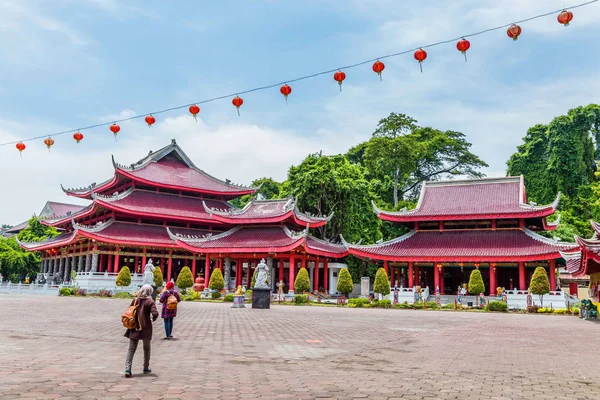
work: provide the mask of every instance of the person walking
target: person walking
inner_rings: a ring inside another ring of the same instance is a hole
[[[165,333],[166,335],[165,339],[169,340],[173,338],[172,334],[173,326],[173,321],[176,316],[177,312],[177,306],[181,299],[179,294],[174,288],[174,284],[172,281],[167,283],[165,291],[161,294],[160,301],[163,304],[162,309],[162,317],[164,320]]]
[[[136,299],[132,301],[130,306],[138,305],[136,328],[126,330],[125,337],[130,339],[125,365],[125,377],[132,377],[132,363],[140,339],[143,343],[143,350],[144,356],[143,373],[146,374],[152,373],[149,367],[151,348],[151,342],[153,331],[152,323],[158,318],[158,312],[155,303],[151,298],[153,289],[150,285],[146,284],[139,289]]]

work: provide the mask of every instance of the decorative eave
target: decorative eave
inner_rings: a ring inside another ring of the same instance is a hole
[[[311,235],[305,235],[305,248],[307,253],[320,256],[336,258],[341,258],[346,257],[349,253],[348,248],[345,244],[341,243],[339,244],[317,238]],[[326,251],[322,249],[319,249],[312,245],[311,246],[311,241],[313,241],[322,244],[327,247],[332,247],[336,248],[336,251]]]
[[[531,204],[527,204],[523,202],[520,202],[520,207],[524,209],[524,210],[533,211],[541,211],[548,212],[550,213],[546,215],[550,215],[555,212],[559,205],[560,204],[561,192],[559,191],[555,199],[551,204],[539,206],[540,205]]]
[[[561,257],[566,260],[566,268],[568,272],[574,276],[580,276],[584,275],[583,265],[582,260],[583,258],[581,249],[575,249],[577,250],[561,251],[560,253]]]
[[[166,227],[168,235],[172,239],[176,241],[182,241],[186,243],[198,243],[205,242],[222,238],[229,236],[238,231],[242,228],[242,226],[238,226],[229,230],[215,235],[215,234],[210,233],[203,235],[188,235],[173,233],[169,227]]]
[[[115,174],[113,177],[99,184],[93,183],[87,187],[77,188],[66,188],[61,184],[60,186],[64,193],[70,196],[89,199],[93,191],[102,191],[108,189],[118,181],[118,176]]]
[[[595,233],[595,235],[600,235],[600,223],[597,222],[593,220],[590,220],[590,223]]]
[[[527,228],[524,228],[523,231],[526,235],[535,240],[539,242],[558,247],[571,246],[574,250],[577,246],[576,243],[559,241],[561,240],[557,236],[551,239],[540,235],[534,232]]]
[[[406,240],[415,235],[417,232],[416,230],[412,230],[407,233],[403,235],[393,239],[386,241],[378,241],[377,243],[369,245],[361,245],[362,239],[358,242],[354,244],[349,243],[344,239],[342,235],[340,235],[341,240],[344,246],[345,246],[349,249],[361,250],[366,249],[374,249],[392,244],[398,243]]]
[[[557,229],[560,223],[561,218],[561,214],[558,214],[557,220],[550,222],[547,221],[546,217],[542,218],[542,221],[544,230],[548,231],[552,231]]]
[[[115,222],[115,218],[111,218],[104,222],[100,222],[94,225],[85,225],[76,223],[73,218],[71,222],[73,227],[76,231],[80,231],[82,233],[96,233],[100,232],[111,225]]]
[[[92,199],[96,200],[96,199],[100,200],[104,202],[111,203],[125,198],[132,194],[134,190],[134,189],[133,185],[126,190],[120,193],[118,192],[113,193],[113,194],[108,196],[97,193],[92,191],[91,195]]]
[[[42,242],[25,242],[19,241],[16,237],[15,239],[18,245],[22,248],[28,251],[41,251],[64,246],[68,245],[76,241],[78,237],[78,233],[76,229],[71,232],[68,232]]]
[[[74,217],[80,218],[85,217],[92,214],[96,211],[96,205],[94,201],[92,203],[78,211],[74,213],[67,214],[57,217],[36,217],[37,220],[44,225],[49,226],[56,227],[62,225],[71,221]]]

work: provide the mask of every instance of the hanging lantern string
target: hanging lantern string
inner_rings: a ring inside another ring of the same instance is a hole
[[[398,52],[376,57],[356,63],[311,74],[292,79],[288,79],[283,81],[242,91],[237,91],[233,93],[212,98],[172,107],[157,111],[143,113],[130,117],[68,130],[10,142],[0,143],[0,147],[11,145],[18,143],[42,139],[51,136],[53,137],[85,130],[112,125],[114,123],[119,123],[144,118],[149,115],[156,115],[187,108],[193,105],[204,104],[234,97],[240,95],[261,91],[278,87],[282,85],[331,74],[340,70],[346,70],[354,68],[380,60],[399,56],[411,53],[419,49],[425,49],[456,42],[456,41],[464,38],[477,36],[509,27],[514,24],[520,24],[559,13],[564,10],[571,10],[593,4],[600,0],[590,0],[586,2],[562,8],[520,20],[468,34],[458,36],[454,38],[440,41]]]

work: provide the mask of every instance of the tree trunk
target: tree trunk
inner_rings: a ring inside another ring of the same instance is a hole
[[[397,167],[394,172],[394,185],[393,189],[394,203],[394,207],[397,207],[398,203],[398,180],[399,170]]]

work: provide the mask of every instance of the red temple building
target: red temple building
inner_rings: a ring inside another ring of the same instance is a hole
[[[495,295],[497,287],[526,290],[535,267],[544,266],[549,273],[551,290],[556,290],[556,276],[557,260],[562,259],[560,252],[575,249],[577,245],[543,237],[535,232],[555,230],[559,221],[548,222],[546,218],[555,213],[560,196],[551,204],[544,206],[527,203],[523,177],[485,178],[484,179],[428,182],[423,183],[419,199],[415,209],[389,212],[373,207],[380,219],[402,224],[411,229],[407,234],[392,240],[372,245],[348,245],[350,254],[366,259],[381,261],[390,275],[392,286],[412,287],[416,286],[429,287],[432,293],[438,287],[441,293],[455,294],[459,286],[468,282],[470,272],[476,268],[481,271],[487,290]]]
[[[26,250],[41,252],[42,258],[42,274],[52,277],[57,274],[65,281],[70,280],[71,273],[116,275],[123,266],[128,266],[133,273],[141,273],[149,259],[162,270],[165,280],[175,279],[184,265],[191,268],[193,276],[202,275],[206,279],[214,268],[221,268],[229,288],[250,284],[252,269],[263,257],[270,267],[273,287],[280,279],[292,292],[296,272],[300,266],[310,267],[313,289],[328,288],[328,261],[344,258],[348,254],[346,246],[321,240],[310,235],[309,229],[325,225],[331,217],[314,216],[300,212],[297,208],[294,199],[270,200],[253,200],[243,209],[235,208],[229,201],[244,195],[255,194],[256,188],[240,186],[214,178],[196,167],[173,139],[171,144],[130,165],[120,165],[113,160],[114,176],[105,182],[80,189],[63,189],[67,195],[90,200],[89,206],[60,215],[53,214],[39,219],[45,224],[63,230],[60,235],[47,241],[38,243],[19,243]]]

